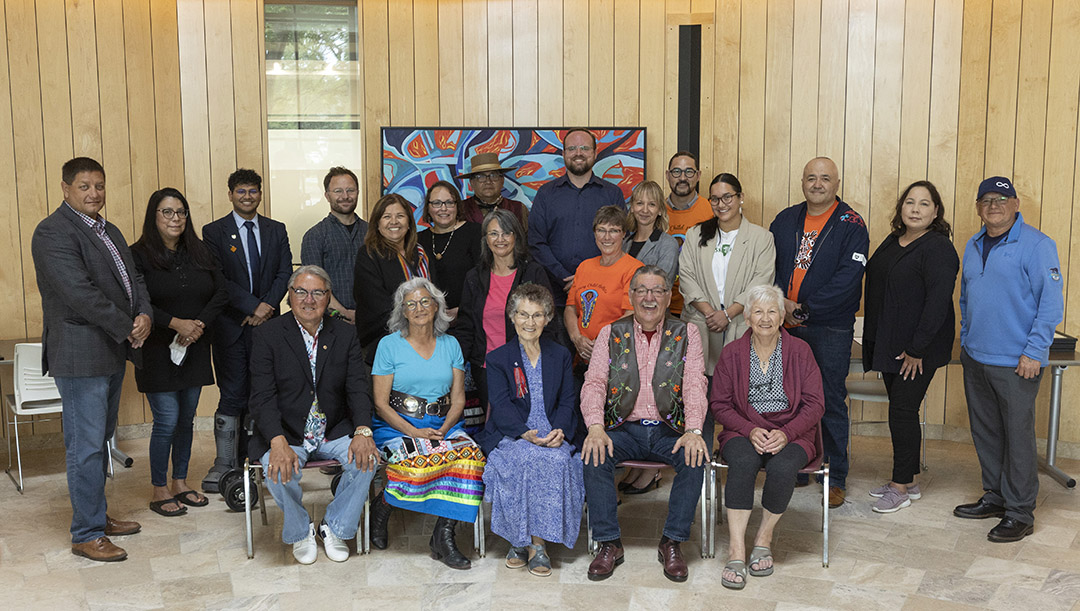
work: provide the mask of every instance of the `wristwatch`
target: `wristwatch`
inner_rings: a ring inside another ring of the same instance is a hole
[[[700,436],[702,435],[702,430],[697,428],[693,429],[690,429],[686,431],[697,435]]]
[[[359,435],[363,437],[372,438],[373,434],[372,430],[366,426],[358,426],[354,431],[353,436]]]

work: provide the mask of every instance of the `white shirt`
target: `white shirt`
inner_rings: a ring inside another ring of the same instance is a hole
[[[717,241],[712,260],[712,270],[716,284],[718,288],[718,301],[722,306],[726,307],[725,296],[725,283],[727,271],[730,260],[734,242],[738,233],[738,229],[730,232],[724,232],[718,228],[719,237]]]
[[[249,272],[249,291],[254,288],[250,281],[255,275],[251,267],[251,261],[247,246],[247,235],[248,231],[243,225],[247,221],[234,210],[232,214],[238,229],[238,236],[242,245],[247,268]],[[250,221],[254,224],[253,231],[260,255],[261,256],[264,250],[261,241],[261,235],[258,214]]]

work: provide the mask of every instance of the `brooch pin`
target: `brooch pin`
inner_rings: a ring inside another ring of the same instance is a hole
[[[235,234],[231,234],[233,235],[230,235],[230,239],[234,239],[233,240],[237,239],[237,236]]]
[[[232,252],[236,252],[237,250],[238,249],[234,246],[230,246],[230,251]]]

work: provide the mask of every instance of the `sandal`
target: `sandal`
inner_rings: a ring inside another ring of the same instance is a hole
[[[166,517],[171,517],[180,516],[186,514],[187,508],[181,503],[174,498],[170,498],[162,500],[149,502],[149,508],[154,512]],[[165,504],[175,504],[179,507],[174,510],[163,509]]]
[[[528,567],[529,571],[532,575],[544,577],[550,576],[552,572],[550,559],[543,545],[534,545],[529,546],[535,551],[534,555],[528,562]]]
[[[745,587],[747,578],[747,569],[746,562],[742,560],[731,560],[725,565],[724,569],[733,571],[738,576],[742,578],[741,582],[732,581],[727,579],[722,576],[721,581],[723,586],[729,589],[740,590]]]
[[[774,571],[774,567],[771,563],[768,568],[762,569],[757,569],[753,568],[754,564],[766,559],[772,560],[771,550],[768,547],[758,546],[753,547],[749,556],[749,574],[758,577],[770,576]]]
[[[174,500],[187,506],[202,507],[207,505],[210,501],[206,497],[193,490],[188,490],[175,495]]]
[[[524,568],[527,564],[527,547],[519,547],[511,546],[511,547],[506,557],[505,564],[506,567],[512,569],[517,569]]]

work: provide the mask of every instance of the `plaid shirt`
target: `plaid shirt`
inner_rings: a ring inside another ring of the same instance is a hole
[[[132,288],[131,281],[126,268],[119,251],[106,232],[106,220],[100,214],[96,220],[76,209],[66,202],[64,203],[83,220],[95,233],[102,241],[112,256],[114,262],[119,270],[128,299],[132,301]]]
[[[331,213],[304,234],[301,249],[301,264],[306,265],[319,265],[330,275],[333,296],[347,309],[356,309],[353,291],[356,253],[363,244],[368,228],[368,223],[359,218],[355,220],[356,227],[351,231]]]

